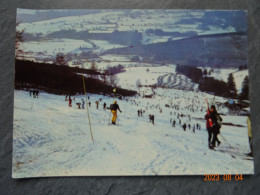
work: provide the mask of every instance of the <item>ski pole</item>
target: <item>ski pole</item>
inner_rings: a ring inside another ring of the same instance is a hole
[[[119,125],[119,118],[117,114],[117,119],[118,123],[117,121],[118,125]]]
[[[111,112],[110,111],[109,118],[108,124],[109,126],[111,116]]]
[[[221,136],[231,148],[234,148],[225,138],[220,132],[220,134]]]

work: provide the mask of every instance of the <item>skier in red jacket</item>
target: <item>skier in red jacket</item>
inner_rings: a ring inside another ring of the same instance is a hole
[[[208,146],[211,150],[212,147],[211,146],[211,140],[213,132],[212,125],[213,127],[212,123],[212,119],[210,117],[210,112],[208,108],[207,110],[207,114],[205,115],[206,123],[206,128],[208,132]]]

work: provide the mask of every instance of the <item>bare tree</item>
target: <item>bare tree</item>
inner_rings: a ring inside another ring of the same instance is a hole
[[[117,87],[118,82],[118,78],[117,75],[113,74],[114,75],[110,75],[110,79],[109,82],[110,80],[110,85],[113,87]]]
[[[105,72],[101,75],[101,79],[103,80],[104,84],[107,84],[107,71],[103,71]]]

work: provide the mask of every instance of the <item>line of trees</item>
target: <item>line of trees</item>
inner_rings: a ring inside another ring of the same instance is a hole
[[[245,77],[242,84],[242,89],[240,94],[237,93],[237,91],[234,77],[232,73],[230,73],[228,77],[227,83],[223,81],[217,80],[211,77],[204,77],[199,83],[199,89],[202,91],[212,92],[216,95],[232,98],[236,99],[237,98],[241,100],[249,100],[249,80],[248,76]]]
[[[37,88],[44,91],[55,94],[77,94],[75,93],[84,94],[83,85],[82,74],[93,75],[103,75],[96,71],[92,70],[76,68],[71,67],[52,64],[38,63],[26,60],[20,60],[16,59],[15,64],[15,89],[24,89]],[[88,93],[104,94],[111,95],[115,85],[115,84],[112,85],[104,83],[103,81],[92,77],[86,77],[85,80],[87,91]],[[136,91],[127,90],[125,89],[117,88],[117,94],[124,96],[132,96],[136,94]]]
[[[181,65],[178,64],[176,67],[176,72],[183,74],[192,80],[193,82],[198,83],[202,78],[203,77],[202,70],[197,68],[193,66]]]

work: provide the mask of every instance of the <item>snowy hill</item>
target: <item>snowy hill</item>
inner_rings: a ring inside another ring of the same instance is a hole
[[[253,162],[239,157],[233,158],[230,154],[209,150],[207,144],[207,133],[205,129],[204,113],[200,109],[204,107],[204,94],[177,90],[158,89],[155,94],[160,94],[153,99],[133,98],[127,100],[117,100],[123,112],[118,114],[118,126],[107,125],[111,119],[110,112],[102,108],[103,102],[112,103],[113,98],[94,95],[90,95],[91,106],[89,110],[94,140],[93,144],[90,134],[86,110],[76,108],[75,102],[81,102],[82,96],[77,96],[71,109],[68,105],[63,96],[41,93],[38,99],[29,97],[29,93],[24,91],[15,91],[14,118],[13,163],[13,178],[30,177],[60,176],[107,175],[181,175],[225,174],[234,174],[238,173],[247,174],[253,173]],[[241,127],[223,125],[221,133],[229,143],[220,137],[222,144],[218,147],[229,151],[229,144],[234,147],[233,152],[241,154],[249,151],[245,117],[231,116],[222,116],[225,122],[232,123]],[[184,132],[177,118],[177,113],[183,114],[182,122],[190,123],[192,127],[198,123],[203,128],[194,132],[188,129]],[[164,104],[180,105],[180,111],[164,107]],[[196,100],[194,113],[188,111],[186,107]],[[155,125],[149,123],[148,114],[155,114]],[[146,111],[142,117],[137,117],[137,111],[141,108]],[[102,98],[99,109],[95,108],[94,102]],[[170,118],[177,120],[176,127],[171,127]],[[220,112],[227,113],[224,108],[219,108]],[[191,121],[186,117],[191,114]],[[208,100],[212,98],[208,95]]]
[[[155,61],[163,62],[167,61],[173,63],[196,65],[210,65],[221,64],[225,66],[238,66],[247,63],[247,45],[245,12],[241,11],[237,11],[229,12],[225,11],[177,10],[78,10],[77,14],[75,10],[54,10],[50,11],[46,10],[30,10],[18,9],[17,19],[20,23],[16,30],[24,30],[24,36],[25,42],[20,45],[25,53],[24,57],[36,60],[42,60],[42,58],[55,58],[56,54],[60,52],[72,56],[78,53],[80,47],[85,48],[83,52],[94,52],[100,58],[108,53],[112,54],[129,55],[127,56],[136,55],[145,58],[151,58]],[[30,17],[34,17],[36,21],[30,22]],[[80,59],[84,59],[89,58],[89,56],[81,56]],[[67,43],[63,42],[67,39]]]
[[[118,81],[121,87],[134,90],[140,91],[145,90],[143,91],[150,91],[152,90],[148,88],[151,86],[167,88],[183,89],[188,90],[193,90],[197,89],[197,84],[194,83],[184,75],[176,74],[175,70],[176,66],[174,65],[167,65],[169,66],[138,67],[124,68],[125,72],[124,72],[117,74],[119,81]],[[139,80],[142,87],[141,86],[142,90],[136,86],[137,80]],[[147,92],[143,93],[147,94]]]

